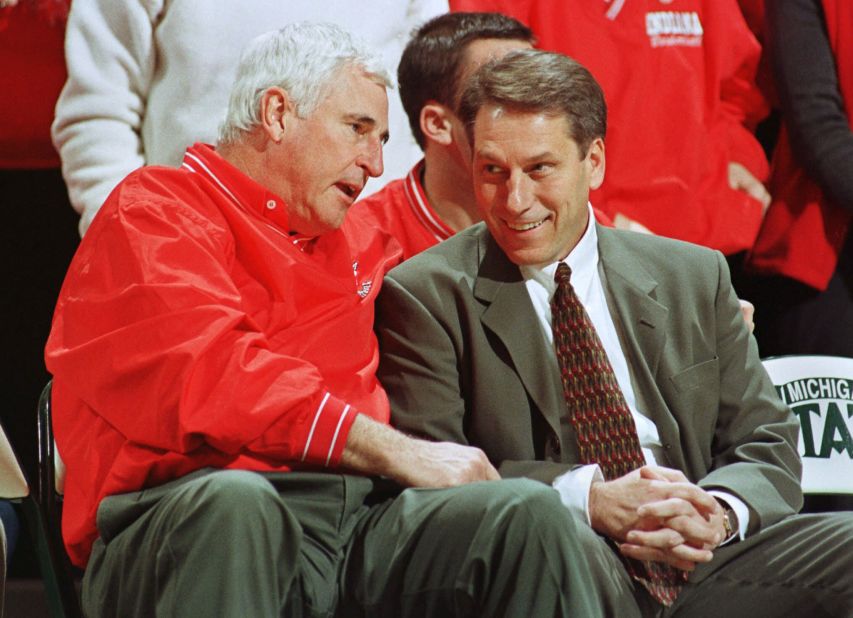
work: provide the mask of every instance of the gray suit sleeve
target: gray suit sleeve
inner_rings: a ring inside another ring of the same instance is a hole
[[[465,405],[460,391],[457,352],[451,335],[430,312],[421,301],[390,276],[386,276],[378,301],[375,320],[381,355],[377,375],[390,399],[393,425],[408,433],[430,439],[468,444],[463,425]]]
[[[698,483],[703,487],[720,489],[739,496],[750,508],[750,533],[799,510],[802,504],[802,494],[800,486],[801,464],[796,448],[799,425],[791,412],[780,400],[760,361],[756,344],[744,326],[725,260],[717,252],[717,260],[719,276],[715,302],[715,324],[720,376],[720,403],[715,432],[710,446],[712,459],[709,473]]]
[[[386,277],[377,304],[376,329],[381,355],[377,375],[388,395],[391,406],[391,422],[397,428],[407,433],[432,440],[471,444],[468,435],[469,418],[466,414],[467,405],[463,385],[465,345],[464,336],[457,320],[460,314],[453,308],[433,306],[454,302],[440,297],[428,282],[419,284],[417,294],[408,286],[396,280],[392,274]],[[575,465],[553,461],[509,459],[497,456],[488,443],[477,441],[476,445],[484,450],[503,477],[526,477],[549,484],[558,476],[572,469]],[[492,436],[497,441],[515,436],[502,436],[497,432]]]

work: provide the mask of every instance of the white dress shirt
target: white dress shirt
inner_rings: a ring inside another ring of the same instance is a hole
[[[642,410],[638,409],[627,363],[607,301],[598,266],[599,258],[596,227],[590,224],[577,244],[563,261],[571,268],[571,283],[597,332],[634,421],[645,460],[648,465],[668,466],[656,425]],[[554,278],[558,262],[543,267],[519,266],[548,346],[553,347],[552,321],[550,304],[557,287]],[[584,520],[590,523],[588,505],[590,486],[594,480],[604,480],[598,464],[592,464],[579,467],[556,478],[552,484],[560,494],[563,504]],[[739,535],[742,539],[747,528],[749,514],[747,506],[739,498],[725,492],[709,491],[713,495],[721,499],[735,511],[738,519]],[[589,221],[594,223],[594,216],[590,207]],[[550,357],[555,366],[557,362],[555,354]]]

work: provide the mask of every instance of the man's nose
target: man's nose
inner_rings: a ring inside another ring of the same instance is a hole
[[[506,189],[507,193],[506,200],[506,207],[509,212],[516,213],[522,213],[529,207],[531,195],[530,179],[520,170],[512,171],[506,181]]]
[[[356,163],[372,177],[376,177],[381,176],[384,170],[383,155],[383,145],[381,139],[370,139],[365,145]]]

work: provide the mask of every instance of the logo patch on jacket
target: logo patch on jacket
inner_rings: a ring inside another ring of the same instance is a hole
[[[701,46],[704,32],[698,12],[659,11],[646,13],[646,31],[652,47],[669,47],[673,46],[696,47]]]
[[[363,299],[367,297],[372,287],[372,281],[366,281],[362,283],[360,287],[357,291],[358,296]]]

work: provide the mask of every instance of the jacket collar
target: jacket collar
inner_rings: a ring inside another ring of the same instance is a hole
[[[540,328],[523,278],[517,265],[511,262],[493,239],[484,224],[479,224],[481,228],[478,246],[480,268],[474,286],[473,295],[486,305],[481,318],[484,327],[500,339],[508,353],[527,392],[554,432],[560,436],[560,421],[565,409],[556,363],[549,362],[549,356],[554,354],[540,334]]]
[[[601,272],[607,297],[631,371],[638,405],[656,422],[663,443],[679,443],[679,430],[662,397],[656,383],[657,369],[664,346],[669,310],[654,299],[658,283],[621,240],[618,232],[597,225],[598,245]],[[485,305],[481,319],[484,326],[498,338],[506,349],[527,392],[555,433],[560,436],[560,422],[565,410],[560,379],[556,364],[546,361],[554,353],[539,334],[539,325],[519,267],[510,261],[491,236],[483,223],[480,228],[477,232],[479,266],[472,294]],[[683,462],[669,461],[676,467]]]
[[[238,207],[259,217],[285,235],[298,247],[311,241],[312,237],[289,232],[288,208],[283,199],[260,184],[220,156],[212,146],[201,143],[197,143],[187,149],[182,164],[183,168],[203,176]]]

